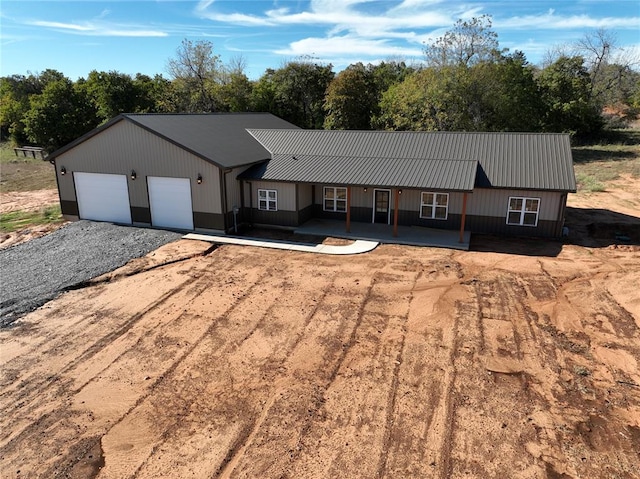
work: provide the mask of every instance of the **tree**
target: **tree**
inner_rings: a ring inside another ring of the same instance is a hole
[[[29,141],[25,132],[23,119],[30,106],[29,101],[32,95],[40,94],[49,83],[66,78],[63,74],[55,70],[48,69],[40,73],[30,73],[26,76],[22,75],[14,75],[0,78],[0,135],[3,139],[8,137],[17,144],[24,144]]]
[[[243,112],[251,110],[251,100],[253,84],[248,78],[245,73],[246,67],[246,60],[241,56],[232,59],[227,65],[222,68],[220,79],[216,92],[216,96],[221,104],[221,109],[225,111],[234,112]]]
[[[602,128],[602,120],[599,106],[591,101],[591,78],[584,64],[583,58],[578,56],[570,57],[563,56],[542,71],[538,78],[546,111],[543,121],[543,126],[546,131],[555,131],[574,132],[579,135],[594,133]]]
[[[370,68],[366,68],[361,62],[348,67],[337,75],[328,86],[324,106],[326,114],[324,125],[324,129],[353,129],[366,130],[371,128],[371,121],[378,104],[378,91],[374,76]]]
[[[133,79],[133,83],[138,96],[136,112],[145,113],[171,112],[176,111],[172,98],[172,85],[170,81],[159,74],[155,74],[153,78],[147,75],[137,73]]]
[[[120,73],[116,71],[104,72],[99,72],[94,70],[89,73],[87,80],[78,80],[78,87],[83,89],[94,104],[99,118],[105,122],[121,113],[133,113],[138,111],[138,106],[140,98],[140,93],[132,79],[129,75]]]
[[[351,65],[337,75],[330,84],[327,90],[324,107],[327,115],[323,126],[327,129],[371,129],[380,112],[380,103],[383,93],[393,85],[403,81],[413,70],[400,61],[389,61],[375,65],[369,64],[365,66],[361,63]]]
[[[167,69],[174,81],[178,95],[178,107],[180,111],[193,112],[213,112],[219,108],[214,94],[216,85],[219,80],[222,67],[219,56],[213,53],[213,44],[208,41],[201,40],[194,42],[185,39],[177,49],[175,58],[168,60]]]
[[[374,123],[376,127],[389,130],[431,131],[438,130],[459,130],[460,125],[457,119],[459,108],[456,104],[457,98],[453,92],[452,83],[453,76],[449,74],[454,67],[445,67],[440,69],[428,68],[416,72],[406,78],[403,82],[393,85],[383,93],[380,105],[380,113]]]
[[[80,88],[76,88],[69,79],[65,78],[49,82],[40,95],[30,96],[30,108],[24,118],[25,132],[30,141],[43,147],[48,151],[52,151],[72,141],[97,126],[99,122],[96,109],[84,91]]]
[[[268,69],[256,85],[254,94],[252,95],[254,106],[263,111],[268,111],[302,128],[322,128],[324,121],[324,115],[323,104],[326,91],[334,76],[331,65],[325,66],[306,61],[294,61],[277,70]]]
[[[453,28],[437,39],[424,50],[428,65],[436,67],[454,66],[458,65],[471,66],[484,61],[490,61],[499,53],[497,35],[492,29],[492,20],[490,15],[483,15],[479,17],[475,17],[468,21],[458,20]]]

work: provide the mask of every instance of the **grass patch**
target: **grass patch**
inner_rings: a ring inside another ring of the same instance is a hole
[[[9,233],[31,227],[35,226],[59,223],[64,222],[59,205],[54,205],[42,209],[38,211],[16,211],[0,214],[0,231],[3,233]]]
[[[0,191],[4,192],[11,191],[31,191],[43,189],[56,189],[56,182],[54,166],[47,161],[38,157],[34,158],[30,156],[24,157],[21,152],[17,157],[10,142],[0,142]]]
[[[579,191],[598,192],[602,192],[606,190],[605,184],[599,181],[594,177],[583,173],[576,173],[577,188]]]
[[[623,176],[629,175],[636,178],[640,178],[640,130],[622,130],[616,132],[614,138],[618,141],[614,143],[605,141],[596,144],[576,146],[572,148],[578,191],[597,192],[606,190],[606,184]]]

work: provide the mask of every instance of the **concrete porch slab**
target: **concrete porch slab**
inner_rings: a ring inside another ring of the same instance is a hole
[[[469,250],[471,232],[465,230],[463,242],[459,242],[459,231],[445,230],[415,226],[398,226],[398,237],[393,237],[393,226],[389,225],[369,223],[351,222],[351,231],[347,234],[345,221],[322,219],[313,218],[294,230],[295,233],[361,240],[377,241],[381,243],[398,244],[418,246],[438,247],[461,250]]]

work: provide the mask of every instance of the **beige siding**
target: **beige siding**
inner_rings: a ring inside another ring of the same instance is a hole
[[[241,195],[240,182],[237,178],[238,175],[248,168],[244,166],[243,167],[235,168],[224,173],[226,180],[227,206],[229,212],[233,211],[234,206],[241,208]]]
[[[126,174],[128,179],[131,207],[149,207],[147,184],[145,180],[146,176],[157,176],[190,178],[194,211],[212,213],[222,213],[219,168],[207,162],[127,121],[122,120],[56,158],[61,201],[76,201],[72,171],[99,173]],[[58,172],[63,165],[68,173],[62,177]],[[137,178],[134,182],[130,177],[131,170],[136,170]],[[203,180],[201,185],[196,184],[197,175],[202,174]]]
[[[424,190],[402,190],[402,193],[399,197],[400,209],[408,211],[420,211],[422,196],[422,192],[429,192],[431,191],[426,189]],[[463,202],[463,193],[455,192],[449,192],[448,214],[461,214]],[[440,193],[448,193],[446,192],[437,192]]]
[[[472,215],[498,217],[506,217],[508,206],[509,197],[514,196],[521,197],[540,198],[540,207],[539,220],[548,220],[557,221],[562,193],[556,192],[532,191],[525,192],[521,190],[476,189],[473,193],[469,195],[467,206],[467,214]]]
[[[249,205],[249,197],[248,190],[251,189],[251,196],[252,200],[251,207],[258,208],[257,193],[258,189],[262,189],[277,190],[277,206],[278,210],[287,211],[296,211],[296,189],[294,183],[271,182],[259,181],[251,181],[249,186],[249,182],[245,183],[245,205]]]
[[[373,208],[374,192],[376,188],[368,187],[366,193],[363,187],[351,187],[351,207],[360,207]],[[417,190],[403,189],[399,197],[399,206],[401,210],[412,211],[419,211],[421,202],[421,192],[426,190]],[[456,214],[460,214],[462,210],[463,198],[463,193],[449,193],[449,213]],[[316,184],[315,203],[322,205],[324,192],[323,187],[328,185]],[[392,209],[394,206],[394,192],[391,188],[391,195]]]

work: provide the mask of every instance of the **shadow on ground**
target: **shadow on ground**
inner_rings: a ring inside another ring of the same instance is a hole
[[[561,251],[564,244],[571,244],[595,248],[616,247],[631,247],[640,249],[640,218],[604,209],[577,208],[567,207],[566,212],[566,226],[569,232],[567,236],[557,239],[505,237],[477,234],[472,235],[470,251],[493,252],[529,256],[556,257]]]
[[[615,245],[623,245],[640,246],[640,218],[604,209],[590,208],[576,208],[568,207],[566,211],[566,225],[569,229],[569,234],[565,241],[570,244],[593,247],[605,247]]]

